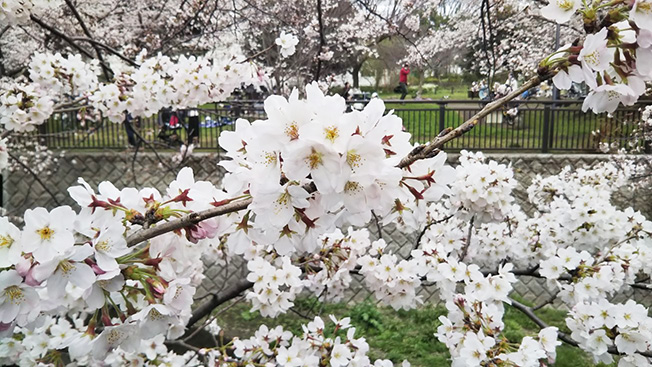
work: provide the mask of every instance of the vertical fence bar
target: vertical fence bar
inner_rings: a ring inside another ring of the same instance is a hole
[[[447,105],[443,103],[439,105],[439,131],[436,133],[439,133],[444,130],[446,126],[445,125],[446,106]]]
[[[547,138],[548,142],[547,145],[547,149],[549,149],[553,147],[552,141],[552,137],[554,136],[555,125],[555,121],[559,120],[559,118],[555,118],[555,114],[559,115],[558,114],[559,109],[556,108],[556,104],[553,104],[549,106],[550,109],[549,118],[548,134]]]
[[[544,113],[543,117],[544,119],[543,123],[543,127],[541,147],[541,151],[544,153],[548,153],[549,147],[549,139],[550,123],[551,107],[548,105],[544,105]]]

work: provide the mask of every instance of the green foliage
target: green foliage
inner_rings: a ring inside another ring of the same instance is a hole
[[[357,304],[351,309],[350,316],[354,325],[363,330],[375,329],[379,331],[383,331],[382,319],[382,315],[376,305],[368,300],[365,300],[364,302]]]

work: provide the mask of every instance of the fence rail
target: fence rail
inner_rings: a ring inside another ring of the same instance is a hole
[[[474,129],[460,138],[447,143],[445,148],[449,150],[471,149],[475,150],[559,152],[597,152],[599,141],[614,142],[621,146],[625,145],[633,125],[625,122],[635,122],[641,118],[641,105],[618,109],[612,116],[583,113],[581,109],[581,101],[516,101],[482,119]],[[82,122],[77,117],[77,111],[71,110],[54,114],[39,130],[41,142],[49,147],[69,150],[82,149],[124,149],[129,145],[125,124],[114,124],[105,119]],[[412,142],[422,143],[432,139],[445,128],[458,126],[483,108],[486,102],[467,100],[409,101],[386,100],[386,109],[402,118],[405,130],[412,134]],[[199,123],[199,150],[217,150],[219,134],[225,130],[233,130],[235,119],[244,118],[251,121],[266,118],[262,101],[239,101],[214,104],[212,108],[197,108]],[[136,131],[148,144],[161,149],[175,149],[188,139],[188,117],[182,118],[182,124],[175,129],[162,125],[157,116],[132,121]],[[354,101],[349,103],[349,108],[364,108],[365,101]]]

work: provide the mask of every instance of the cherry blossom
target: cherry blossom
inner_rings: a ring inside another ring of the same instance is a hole
[[[280,36],[274,42],[281,48],[280,52],[281,52],[282,57],[286,58],[292,55],[296,52],[295,46],[300,42],[297,37],[289,33],[281,32]]]

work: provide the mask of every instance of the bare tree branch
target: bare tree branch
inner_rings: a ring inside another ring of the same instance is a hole
[[[47,30],[56,36],[62,39],[68,43],[72,47],[92,60],[94,58],[92,54],[85,49],[78,45],[74,40],[55,28],[47,24],[43,21],[33,15],[30,15],[30,19],[43,28]],[[104,62],[100,61],[100,64],[104,67],[109,67]]]
[[[322,0],[317,0],[317,12],[319,28],[319,46],[317,52],[317,64],[315,73],[314,78],[315,81],[319,81],[321,70],[322,65],[321,54],[323,48],[326,44],[324,32],[323,20],[322,11]]]
[[[204,317],[208,315],[218,306],[236,297],[249,288],[253,287],[253,284],[245,279],[240,279],[240,280],[219,294],[213,294],[211,299],[198,307],[194,311],[186,327],[190,327],[192,326]]]
[[[65,0],[68,7],[72,12],[74,16],[77,20],[81,27],[83,32],[89,39],[94,39],[90,31],[87,27],[81,16],[74,5],[71,0]],[[105,62],[100,49],[96,44],[93,43],[91,44],[95,51],[102,67],[103,72],[106,79],[110,80],[113,73],[109,66]]]
[[[160,235],[196,224],[204,220],[245,209],[251,204],[252,200],[251,198],[248,199],[235,201],[227,204],[199,212],[191,213],[181,218],[156,225],[156,226],[138,231],[127,238],[127,242],[128,246],[133,246],[140,243]]]
[[[91,38],[76,37],[72,40],[78,41],[87,42],[103,48],[110,53],[118,57],[124,61],[135,67],[141,66],[133,60],[127,57],[115,49],[103,43]]]

